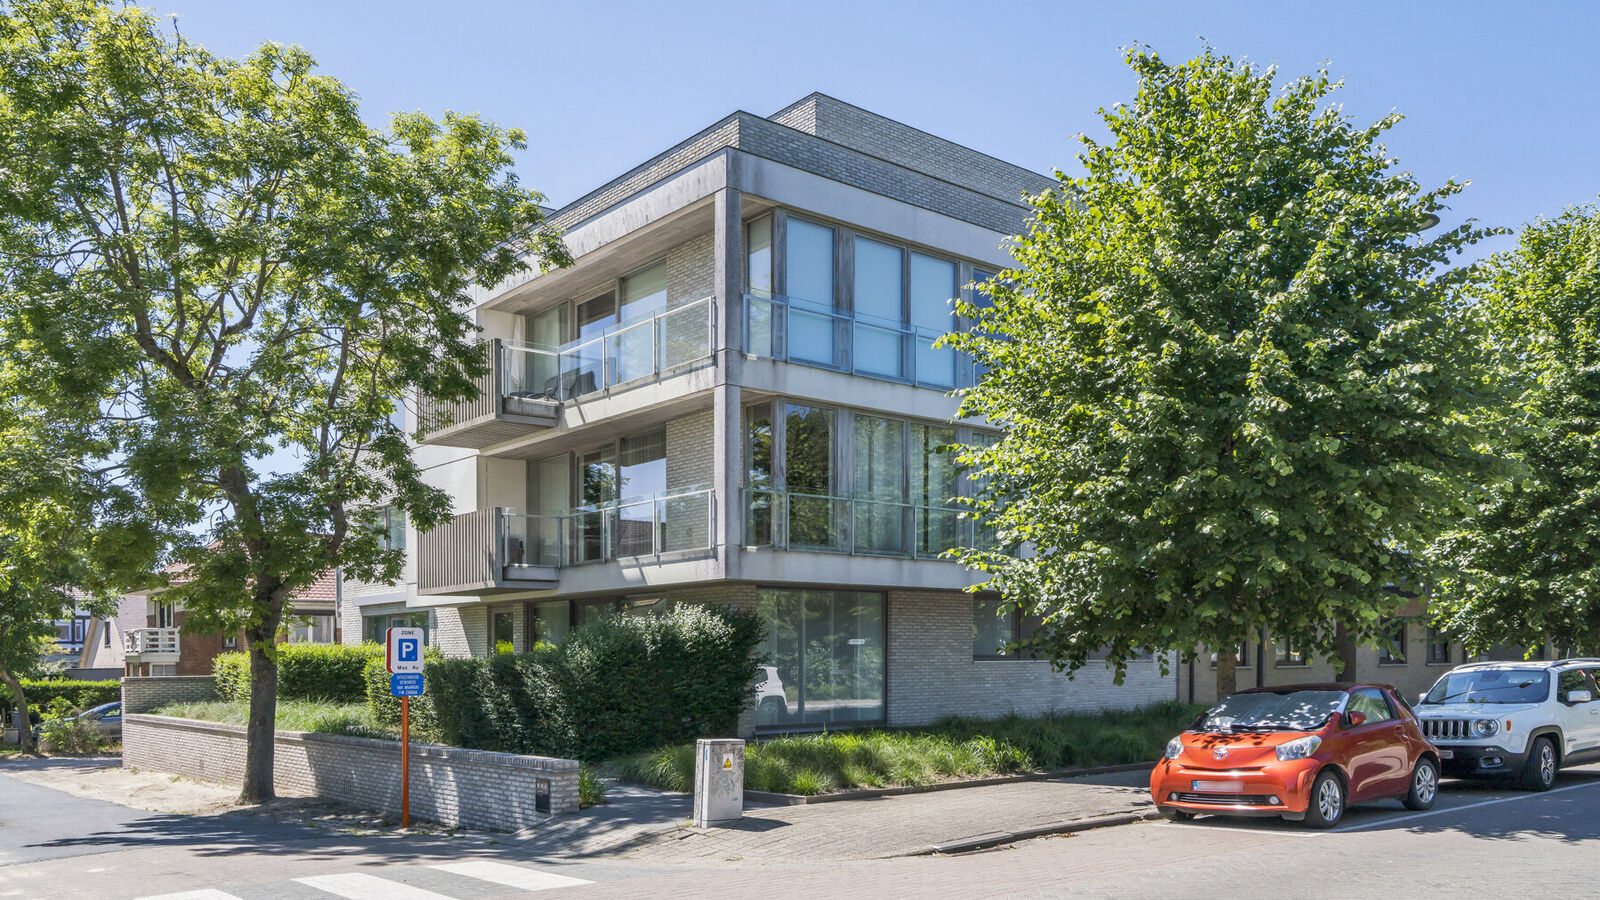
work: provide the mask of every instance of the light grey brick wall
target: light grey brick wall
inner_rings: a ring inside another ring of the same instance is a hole
[[[669,421],[665,424],[667,489],[672,490],[712,484],[714,480],[713,437],[713,410],[707,409]]]
[[[511,832],[539,824],[549,817],[535,811],[536,778],[550,781],[551,814],[574,813],[578,808],[578,761],[413,744],[411,748],[410,806],[413,817],[449,825]],[[400,758],[398,742],[322,734],[278,732],[275,745],[274,784],[279,795],[321,797],[391,814],[400,812]],[[246,732],[242,727],[157,716],[125,716],[123,727],[123,765],[219,782],[243,784]]]
[[[492,616],[498,613],[510,613],[512,617],[512,640],[514,652],[520,653],[525,651],[526,612],[525,601],[462,608],[461,615],[471,656],[488,656],[492,649],[489,644],[489,623]]]
[[[202,702],[217,699],[214,676],[151,676],[123,677],[122,682],[122,701],[124,714],[142,713],[172,703]]]
[[[446,658],[473,656],[472,640],[476,639],[481,649],[485,644],[487,624],[486,612],[482,606],[475,605],[464,607],[435,607],[433,642]]]
[[[675,246],[665,257],[668,281],[668,307],[674,307],[710,296],[713,292],[714,266],[712,235],[707,233]]]
[[[889,591],[888,600],[888,719],[890,726],[924,725],[952,715],[992,718],[1014,712],[1023,715],[1131,708],[1176,698],[1176,674],[1162,675],[1156,659],[1131,663],[1122,686],[1113,683],[1113,673],[1095,661],[1071,677],[1052,671],[1048,662],[1032,660],[974,660],[972,654],[972,595],[959,592],[919,591]]]
[[[340,611],[341,643],[348,645],[359,644],[363,642],[364,636],[364,628],[361,608],[355,604],[347,597],[342,604]]]

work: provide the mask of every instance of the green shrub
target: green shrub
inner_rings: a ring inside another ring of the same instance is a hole
[[[651,747],[733,732],[757,671],[753,655],[762,635],[760,621],[750,613],[690,605],[659,614],[602,618],[575,628],[565,646],[541,646],[525,654],[426,661],[424,671],[426,694],[412,703],[413,726],[431,739],[455,746],[600,761]],[[390,731],[398,727],[399,704],[389,693],[389,681],[380,658],[364,670],[366,698],[374,721]]]
[[[364,670],[373,659],[382,664],[385,652],[383,645],[371,642],[357,645],[301,644],[283,644],[278,647],[278,696],[280,700],[312,699],[341,703],[358,703],[365,700]],[[251,678],[249,656],[247,650],[217,655],[213,665],[218,696],[229,700],[244,701],[249,699]]]
[[[579,802],[580,808],[585,808],[603,804],[605,800],[606,787],[604,782],[593,767],[585,764],[580,767],[579,774]]]
[[[276,711],[275,728],[281,731],[293,731],[389,738],[395,737],[374,723],[365,704],[354,704],[309,700],[290,700],[278,703]],[[247,701],[224,700],[170,703],[153,710],[151,714],[245,726],[248,722],[249,706]]]
[[[21,683],[35,722],[40,719],[40,710],[48,709],[57,699],[66,701],[70,709],[80,712],[103,704],[119,701],[121,697],[121,680],[88,681],[65,679],[23,679]],[[15,708],[15,700],[10,691],[0,685],[0,712],[8,723],[12,712]]]

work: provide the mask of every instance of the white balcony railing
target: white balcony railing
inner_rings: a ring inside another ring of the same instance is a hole
[[[124,633],[124,650],[126,655],[163,655],[178,656],[180,629],[173,627],[168,628],[153,628],[131,629]]]

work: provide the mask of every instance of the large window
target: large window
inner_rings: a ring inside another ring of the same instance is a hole
[[[917,381],[926,385],[949,388],[956,387],[956,353],[953,349],[932,347],[932,341],[956,328],[956,320],[952,301],[957,295],[957,267],[955,263],[913,252],[910,256],[910,289],[909,293],[910,321],[917,331],[915,343]]]
[[[560,600],[530,604],[527,623],[529,647],[545,644],[557,647],[565,642],[571,629],[571,601]]]
[[[756,721],[757,728],[776,729],[882,722],[885,714],[885,599],[882,593],[842,591],[765,589],[758,591],[756,609],[768,633],[760,651],[763,674],[757,696]]]
[[[959,492],[959,469],[953,447],[957,439],[955,428],[912,423],[910,427],[909,469],[910,500],[914,507],[915,550],[918,555],[934,555],[960,545],[960,512],[953,505]]]
[[[618,514],[618,554],[624,556],[634,556],[652,553],[655,546],[655,499],[666,491],[666,442],[664,429],[657,429],[639,436],[624,438],[620,446],[620,471],[619,498],[623,501]]]
[[[904,501],[905,473],[904,423],[899,420],[859,414],[854,417],[853,449],[854,515],[853,520],[855,548],[858,552],[896,554],[905,553],[906,518],[909,511]]]
[[[404,613],[380,613],[363,616],[363,637],[365,641],[383,643],[386,639],[387,628],[412,627],[421,628],[424,632],[424,644],[430,643],[432,627],[430,612],[406,612]]]
[[[514,615],[511,610],[495,611],[490,614],[490,622],[489,645],[491,654],[498,655],[510,654],[514,652]]]
[[[1427,644],[1427,665],[1449,665],[1452,661],[1451,642],[1447,634],[1438,628],[1430,626],[1428,630]]]
[[[785,414],[785,484],[788,494],[788,541],[791,546],[834,547],[842,530],[835,499],[834,452],[834,410],[787,403]]]
[[[835,267],[834,254],[835,232],[831,228],[788,218],[785,252],[786,291],[791,305],[787,337],[789,358],[829,366],[837,365],[834,275]]]
[[[1024,616],[1014,607],[1008,607],[1001,598],[995,595],[978,595],[973,598],[973,631],[972,654],[974,659],[995,660],[1036,659],[1032,651],[1008,649],[1008,646],[1031,636],[1041,625],[1041,619],[1034,616]]]
[[[380,542],[384,550],[405,550],[406,522],[404,511],[391,507],[386,507],[376,511],[373,515],[373,525],[380,531]]]
[[[611,381],[620,383],[652,375],[656,369],[655,349],[656,345],[655,326],[649,320],[667,308],[668,276],[666,264],[662,261],[621,279],[619,320],[622,325],[609,336],[607,352],[612,369]]]
[[[855,371],[896,379],[904,377],[903,300],[904,253],[900,248],[858,236],[854,243],[854,308],[856,319],[854,354]]]
[[[1378,660],[1381,665],[1404,665],[1407,660],[1407,649],[1405,619],[1385,619],[1379,624],[1383,631],[1379,641]]]

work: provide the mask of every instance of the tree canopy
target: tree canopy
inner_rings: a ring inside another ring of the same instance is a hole
[[[1471,288],[1490,359],[1506,401],[1492,417],[1493,446],[1511,467],[1506,477],[1483,481],[1469,493],[1471,514],[1437,543],[1442,572],[1433,606],[1437,621],[1469,647],[1482,650],[1495,645],[1538,646],[1551,639],[1563,653],[1600,650],[1600,208],[1591,205],[1525,226],[1514,249],[1493,255]]]
[[[363,122],[354,95],[298,48],[266,43],[244,60],[223,59],[184,39],[144,10],[97,0],[20,0],[0,9],[0,316],[14,343],[8,352],[29,377],[18,385],[39,408],[96,409],[92,437],[185,578],[167,594],[189,610],[185,627],[206,631],[244,630],[252,652],[253,683],[247,801],[271,796],[271,734],[276,683],[272,652],[287,598],[335,566],[369,581],[396,581],[403,557],[369,520],[376,507],[393,506],[425,530],[448,515],[446,495],[424,483],[394,416],[405,396],[454,400],[468,397],[488,364],[469,313],[472,292],[535,265],[561,264],[567,258],[558,237],[544,228],[539,195],[521,186],[510,166],[526,136],[471,115],[395,114],[386,130]]]
[[[1101,112],[1111,140],[1082,139],[1082,176],[1057,173],[1057,186],[1032,198],[1034,216],[1014,246],[1015,265],[984,287],[985,301],[962,306],[975,325],[949,342],[973,354],[987,372],[962,398],[961,415],[982,416],[1007,428],[1000,442],[966,448],[963,457],[984,486],[973,511],[994,528],[1000,545],[963,554],[1011,604],[1042,616],[1045,624],[1025,643],[1063,668],[1076,669],[1103,647],[1119,673],[1136,651],[1235,647],[1263,628],[1306,649],[1333,656],[1340,622],[1356,637],[1377,635],[1377,618],[1400,602],[1385,586],[1417,583],[1425,549],[1453,504],[1458,478],[1476,463],[1466,416],[1477,370],[1453,304],[1451,258],[1480,235],[1469,226],[1420,237],[1460,184],[1424,189],[1379,143],[1398,115],[1360,126],[1329,101],[1339,86],[1325,71],[1277,84],[1277,73],[1209,50],[1178,66],[1143,48],[1127,54],[1139,85],[1133,101]],[[1218,682],[1232,689],[1231,655],[1224,652]]]

